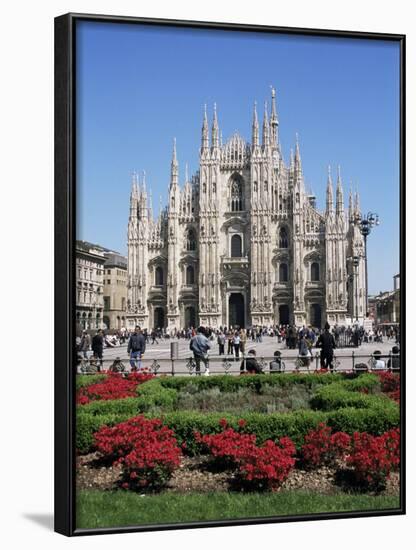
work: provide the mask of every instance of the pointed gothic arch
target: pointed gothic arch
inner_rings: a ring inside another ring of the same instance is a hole
[[[192,265],[188,265],[186,269],[186,284],[189,285],[193,285],[195,282],[195,271],[193,266]]]
[[[155,270],[155,285],[158,286],[163,286],[164,282],[164,274],[163,269],[161,266],[157,266]]]
[[[187,251],[195,251],[197,247],[196,244],[196,236],[195,232],[193,228],[191,228],[187,230],[185,242]]]
[[[310,279],[312,282],[316,282],[320,281],[320,265],[319,263],[315,261],[316,262],[312,262],[310,268]]]
[[[231,257],[242,257],[242,238],[240,234],[233,234],[231,238]]]
[[[229,198],[230,210],[233,212],[239,212],[244,210],[244,203],[243,182],[243,178],[238,174],[233,174],[229,181]]]
[[[288,248],[289,246],[289,238],[288,231],[286,226],[281,226],[279,230],[278,238],[278,242],[279,248]]]

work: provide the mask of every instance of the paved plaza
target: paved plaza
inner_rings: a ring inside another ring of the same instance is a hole
[[[147,344],[142,366],[150,367],[155,359],[159,365],[158,373],[172,373],[172,362],[170,358],[170,346],[172,341],[178,343],[178,359],[174,361],[173,366],[175,374],[190,374],[186,364],[193,355],[189,348],[189,340],[183,339],[165,339],[156,344]],[[387,357],[395,344],[394,340],[386,340],[382,343],[365,343],[357,348],[342,348],[334,350],[338,370],[353,370],[353,353],[355,363],[367,363],[374,351],[379,350]],[[296,367],[297,350],[288,350],[284,343],[278,343],[276,337],[264,336],[261,343],[248,340],[246,352],[251,349],[255,349],[257,358],[264,360],[267,365],[266,372],[274,352],[280,350],[286,371],[293,371]],[[210,374],[224,374],[224,358],[228,359],[231,364],[229,372],[235,374],[239,373],[241,361],[241,353],[239,361],[235,360],[233,355],[218,356],[218,345],[215,340],[211,342],[210,361]],[[108,369],[116,358],[120,358],[126,370],[130,370],[129,359],[127,352],[127,342],[123,345],[104,349],[104,368]],[[311,371],[319,366],[319,360],[316,360],[316,355],[320,350],[314,347],[312,360],[310,366]],[[305,367],[300,370],[307,370]]]

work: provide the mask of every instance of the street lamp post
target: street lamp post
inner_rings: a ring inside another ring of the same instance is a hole
[[[356,256],[349,257],[348,259],[351,263],[353,267],[352,281],[353,285],[352,300],[352,310],[351,317],[353,320],[354,314],[354,309],[357,323],[358,321],[358,269],[360,257],[355,255]]]
[[[355,220],[358,226],[360,231],[364,238],[364,245],[365,267],[365,309],[364,314],[366,317],[368,310],[368,277],[367,254],[367,238],[370,233],[372,228],[380,224],[379,217],[377,213],[369,212],[365,215],[357,214]]]

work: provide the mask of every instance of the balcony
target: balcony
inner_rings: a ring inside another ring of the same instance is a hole
[[[244,269],[248,269],[249,264],[249,260],[248,256],[236,257],[227,256],[223,256],[221,259],[221,265],[224,270],[232,270],[233,268]]]

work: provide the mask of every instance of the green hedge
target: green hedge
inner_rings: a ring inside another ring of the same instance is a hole
[[[149,410],[152,407],[162,407],[166,410],[173,409],[178,399],[178,393],[176,389],[163,387],[160,379],[153,379],[137,387],[138,401],[140,410],[145,411]]]
[[[78,452],[82,454],[87,453],[93,450],[93,434],[97,431],[104,425],[111,426],[126,420],[132,416],[131,414],[121,415],[109,414],[96,416],[89,414],[77,414],[76,419],[76,448]]]
[[[76,378],[76,389],[79,390],[80,388],[88,386],[104,380],[108,377],[107,376],[106,374],[96,374],[92,375],[77,375]]]
[[[189,452],[193,454],[197,449],[194,439],[194,432],[199,430],[202,434],[217,433],[221,430],[219,420],[224,417],[229,424],[237,430],[239,418],[247,421],[244,431],[250,433],[255,433],[260,444],[267,439],[277,439],[284,436],[290,436],[298,448],[302,444],[306,433],[315,427],[321,422],[325,422],[336,431],[344,431],[350,434],[356,431],[380,434],[398,425],[400,421],[400,415],[398,406],[367,409],[344,408],[334,411],[295,411],[291,413],[274,413],[269,415],[257,413],[234,415],[215,413],[206,414],[184,411],[172,412],[161,415],[162,421],[173,430],[181,445],[184,441]],[[78,413],[77,418],[77,449],[82,453],[92,450],[93,434],[103,425],[112,425],[130,418],[133,414],[110,414],[94,416],[90,414]],[[151,417],[156,415],[145,415]]]
[[[329,385],[343,380],[343,376],[339,374],[317,375],[319,374],[291,374],[274,374],[250,375],[240,376],[218,375],[207,377],[181,377],[161,378],[157,379],[163,387],[178,390],[191,386],[195,386],[199,389],[219,388],[223,392],[235,392],[242,388],[251,388],[258,393],[261,393],[263,385],[284,387],[296,384],[301,384],[305,385],[309,388],[322,385]]]
[[[398,404],[384,396],[371,394],[379,389],[379,378],[372,374],[366,374],[354,379],[346,379],[340,374],[318,375],[285,374],[272,376],[267,375],[235,377],[229,376],[160,378],[151,380],[138,387],[138,397],[115,400],[93,402],[77,407],[77,422],[76,445],[79,452],[84,453],[92,450],[93,433],[104,425],[112,425],[142,413],[150,417],[158,416],[174,431],[180,444],[185,443],[190,453],[197,451],[194,439],[194,432],[198,431],[204,434],[220,432],[219,420],[225,417],[230,425],[237,429],[239,419],[245,419],[247,424],[243,431],[256,434],[259,444],[268,439],[277,439],[283,436],[290,436],[298,447],[302,444],[305,434],[321,422],[325,422],[336,431],[344,431],[351,434],[356,431],[380,434],[400,424],[400,414]],[[196,386],[196,390],[217,387],[226,392],[236,391],[242,387],[251,387],[260,394],[264,385],[285,385],[302,383],[315,388],[316,392],[312,400],[314,407],[319,410],[310,410],[268,414],[254,413],[243,413],[239,416],[219,412],[211,413],[200,413],[192,411],[175,411],[178,391],[190,385]],[[368,390],[369,394],[357,393],[364,388]],[[155,411],[155,407],[160,407],[162,411]]]
[[[316,393],[312,398],[311,403],[312,408],[327,411],[331,411],[342,408],[353,407],[360,409],[364,408],[367,409],[379,406],[382,407],[384,404],[386,407],[393,406],[394,408],[394,403],[388,397],[381,395],[374,395],[349,391],[339,384],[336,385],[318,389]]]

